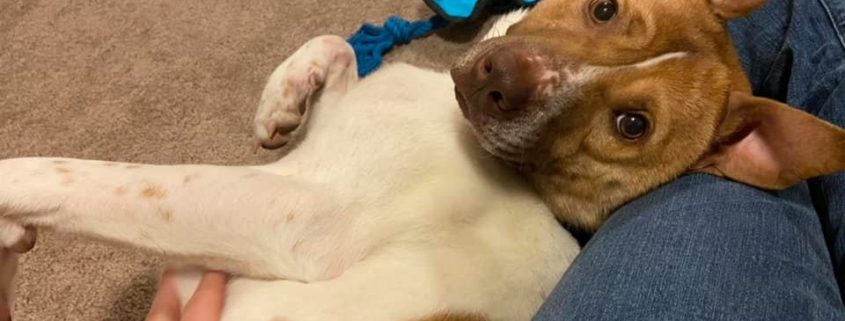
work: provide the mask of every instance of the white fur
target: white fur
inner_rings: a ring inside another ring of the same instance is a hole
[[[690,54],[687,52],[670,52],[633,64],[631,66],[638,69],[643,69],[652,67],[660,64],[667,61],[675,59],[680,59],[688,56]]]
[[[527,15],[530,10],[526,8],[524,9],[515,10],[499,17],[488,32],[482,39],[487,40],[497,37],[504,36],[509,28],[513,25],[521,21]]]
[[[255,123],[259,139],[268,139],[273,122],[289,121],[300,99],[307,99],[310,114],[307,132],[282,160],[265,166],[231,167],[200,165],[153,166],[66,159],[28,158],[0,160],[0,216],[8,222],[52,228],[152,251],[178,262],[235,272],[243,276],[232,280],[228,289],[224,321],[319,320],[403,321],[415,319],[439,312],[480,313],[493,320],[529,320],[580,249],[523,179],[482,151],[461,115],[452,93],[453,83],[448,75],[401,64],[387,66],[360,82],[355,78],[351,49],[338,37],[320,37],[303,47],[276,70],[266,88]],[[184,303],[197,283],[198,271],[181,271],[179,283]],[[304,78],[318,85],[290,88],[288,80],[301,84]],[[320,96],[312,96],[321,84]]]

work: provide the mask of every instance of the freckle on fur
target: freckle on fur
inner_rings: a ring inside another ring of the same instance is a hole
[[[197,178],[196,175],[191,174],[184,177],[183,182],[184,184],[188,184],[189,183],[195,179]]]
[[[150,184],[146,184],[142,190],[140,195],[144,198],[153,199],[160,199],[166,197],[166,192],[159,186]]]
[[[115,188],[114,192],[118,195],[123,195],[127,192],[127,188],[122,186],[118,186],[120,187]]]
[[[137,165],[133,164],[134,165],[128,165],[124,168],[129,169],[137,169],[141,167],[141,165]]]
[[[157,213],[162,220],[168,222],[172,221],[172,217],[173,215],[172,211],[163,208],[159,208],[157,212]]]
[[[287,99],[291,99],[291,98],[293,94],[293,90],[285,90],[282,94],[283,98]],[[296,82],[294,80],[290,79],[287,80],[286,87],[289,88],[296,88],[297,86]]]
[[[56,171],[60,173],[71,173],[72,171],[70,169],[63,167],[56,167]]]
[[[289,223],[295,219],[295,214],[292,212],[288,213],[288,214],[286,218],[286,222]]]

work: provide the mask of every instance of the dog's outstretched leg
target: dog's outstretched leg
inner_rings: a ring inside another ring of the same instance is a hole
[[[0,221],[30,227],[42,227],[73,233],[143,249],[183,262],[260,278],[289,279],[308,281],[332,278],[359,259],[362,251],[348,227],[351,223],[349,216],[338,215],[335,198],[317,187],[292,177],[275,175],[256,168],[194,165],[159,166],[52,158],[0,159]]]
[[[330,100],[341,95],[358,81],[357,66],[353,49],[343,38],[336,36],[320,36],[309,41],[274,70],[265,86],[254,122],[256,136],[263,147],[272,149],[282,147],[290,141],[293,133],[300,125],[307,110],[318,101],[323,104],[331,104]]]

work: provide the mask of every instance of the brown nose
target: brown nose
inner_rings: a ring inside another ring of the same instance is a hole
[[[469,68],[457,68],[452,71],[452,75],[455,81],[457,91],[462,94],[469,104],[480,112],[500,115],[526,107],[540,83],[542,67],[534,55],[523,49],[512,46],[502,46],[477,59]]]

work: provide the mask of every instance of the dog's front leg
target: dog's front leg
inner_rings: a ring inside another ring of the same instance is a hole
[[[342,37],[327,35],[311,39],[275,69],[265,86],[254,121],[255,134],[263,147],[272,149],[281,147],[289,142],[295,130],[300,128],[305,112],[318,100],[323,104],[331,104],[330,100],[339,97],[358,81],[356,57],[352,48]]]
[[[184,262],[255,277],[293,279],[307,281],[331,278],[342,272],[362,252],[352,246],[347,226],[351,223],[341,215],[334,215],[337,207],[331,197],[304,182],[264,172],[258,168],[189,165],[179,166],[160,166],[65,159],[23,158],[0,161],[0,220],[24,226],[46,227],[63,232],[79,233],[94,238],[145,249]]]

